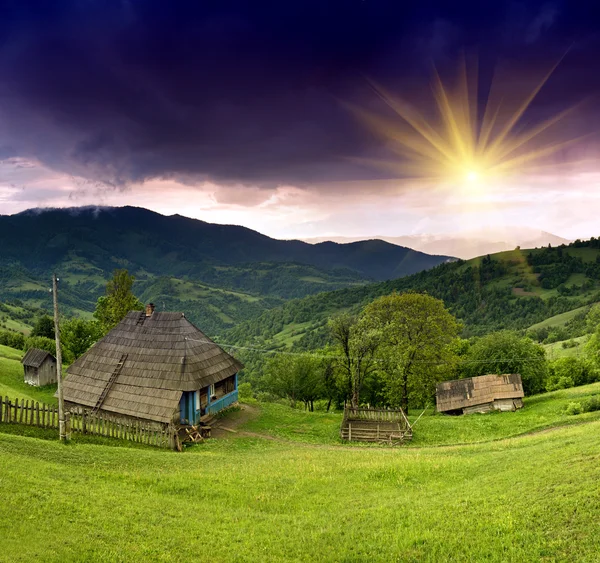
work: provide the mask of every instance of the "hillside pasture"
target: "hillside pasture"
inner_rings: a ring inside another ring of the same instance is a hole
[[[0,432],[0,493],[3,499],[0,527],[3,531],[0,561],[191,561],[209,553],[211,561],[595,561],[600,545],[595,526],[600,515],[598,444],[600,421],[586,419],[586,423],[513,438],[502,438],[479,444],[413,448],[363,448],[266,438],[238,433],[225,440],[210,440],[181,454],[168,451],[78,443],[68,445]],[[306,427],[330,426],[327,415],[306,413]],[[468,417],[445,417],[450,423],[459,424]],[[539,402],[528,405],[533,411],[546,408]],[[506,413],[488,418],[511,418],[515,413]],[[545,398],[551,403],[559,396],[552,395]]]

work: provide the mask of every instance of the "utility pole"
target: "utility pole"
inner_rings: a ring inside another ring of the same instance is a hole
[[[64,400],[62,384],[62,356],[60,342],[60,333],[59,320],[57,279],[56,274],[53,274],[52,283],[54,314],[55,335],[56,349],[57,371],[58,397],[59,415],[59,437],[60,441],[68,441],[69,437],[66,431]]]

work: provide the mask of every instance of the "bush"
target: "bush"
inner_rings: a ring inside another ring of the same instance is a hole
[[[252,386],[250,382],[243,382],[238,385],[238,396],[240,401],[245,401],[249,399],[253,399],[254,397]]]
[[[595,395],[580,403],[573,402],[569,404],[566,408],[567,414],[572,415],[576,415],[589,412],[600,411],[600,395]]]
[[[54,356],[56,356],[56,345],[55,340],[46,337],[38,336],[34,336],[26,339],[23,349],[27,351],[33,348],[37,348],[46,351],[50,353]]]
[[[8,330],[0,331],[0,344],[11,347],[16,349],[23,350],[25,345],[25,336],[21,333]]]
[[[595,395],[583,402],[582,405],[583,412],[592,412],[600,410],[600,395]]]
[[[570,388],[576,386],[572,378],[567,376],[562,376],[557,379],[549,379],[546,386],[547,391],[552,391]]]
[[[597,368],[588,360],[572,357],[561,358],[549,363],[548,376],[546,383],[546,389],[550,391],[588,384],[597,381],[599,376]]]

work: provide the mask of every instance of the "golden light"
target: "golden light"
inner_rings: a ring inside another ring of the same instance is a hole
[[[493,83],[485,102],[481,102],[478,93],[476,73],[468,74],[466,62],[462,62],[455,85],[446,86],[435,71],[432,86],[434,103],[425,116],[412,105],[374,84],[374,90],[399,119],[391,119],[357,108],[352,108],[370,129],[387,141],[387,147],[400,158],[390,162],[377,161],[377,165],[385,167],[399,176],[426,179],[459,185],[480,185],[510,174],[523,172],[541,164],[546,158],[574,141],[561,142],[544,139],[543,135],[573,108],[568,109],[534,125],[527,126],[523,119],[525,113],[551,75],[556,66],[549,70],[526,95],[518,100],[509,80],[500,81],[502,87],[510,86],[506,92],[500,93]]]

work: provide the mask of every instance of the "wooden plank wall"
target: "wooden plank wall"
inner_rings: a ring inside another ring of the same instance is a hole
[[[92,416],[91,411],[78,407],[66,412],[67,424],[68,431],[77,433],[115,438],[154,446],[167,448],[172,447],[176,427],[166,424],[146,422],[141,420],[129,419],[100,411]],[[4,398],[0,397],[0,423],[12,423],[23,424],[43,428],[58,429],[58,407],[28,400]]]

